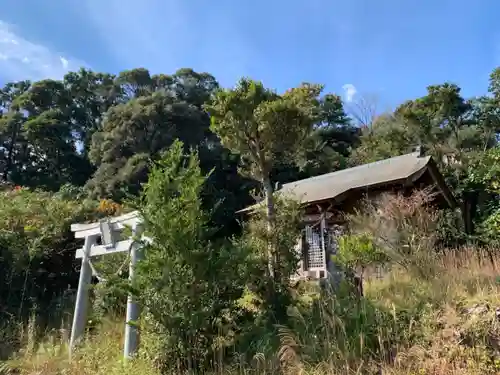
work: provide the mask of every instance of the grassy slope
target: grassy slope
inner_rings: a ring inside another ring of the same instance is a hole
[[[496,308],[500,306],[500,286],[497,279],[498,273],[490,263],[480,264],[472,253],[458,260],[450,258],[442,260],[444,266],[438,277],[431,280],[418,279],[400,271],[394,271],[381,280],[368,280],[365,291],[366,301],[361,304],[362,319],[379,319],[373,330],[373,324],[359,324],[356,329],[333,329],[329,340],[338,343],[335,354],[320,353],[313,359],[300,353],[321,351],[320,346],[314,347],[315,339],[301,338],[301,345],[309,346],[308,350],[299,350],[300,345],[296,344],[297,354],[285,370],[291,374],[371,374],[375,373],[392,374],[474,374],[483,375],[500,373],[500,322],[496,315]],[[67,360],[66,348],[49,339],[35,351],[26,350],[0,367],[6,373],[49,375],[61,374],[96,375],[158,374],[149,361],[142,358],[126,367],[122,362],[122,324],[105,323],[98,332],[88,339],[81,351],[71,363]],[[379,343],[377,353],[368,353],[370,340]],[[260,374],[266,371],[253,371],[241,368],[230,372]],[[386,311],[382,320],[379,311]],[[391,349],[384,351],[390,341]],[[308,332],[297,333],[296,338]],[[372,312],[362,311],[369,307]],[[325,325],[336,323],[324,321]]]
[[[499,274],[490,262],[479,262],[472,251],[458,260],[451,257],[442,260],[443,268],[436,278],[429,281],[412,278],[404,273],[392,273],[389,278],[380,282],[372,282],[369,287],[368,298],[399,312],[399,316],[407,313],[410,324],[394,325],[398,328],[404,330],[403,337],[414,337],[411,344],[402,340],[393,364],[385,366],[387,374],[500,374],[500,322],[495,308],[500,308],[500,293]],[[419,322],[412,326],[412,321]]]

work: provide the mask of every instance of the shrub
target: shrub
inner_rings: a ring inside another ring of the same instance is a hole
[[[360,234],[346,235],[340,237],[338,249],[337,253],[334,257],[334,261],[352,272],[359,272],[362,278],[367,268],[382,265],[389,261],[388,256],[379,248],[376,245],[371,237],[365,233]]]
[[[152,337],[153,348],[156,352],[158,361],[164,366],[180,369],[193,369],[210,368],[214,358],[219,358],[230,346],[239,308],[236,303],[243,293],[245,282],[243,275],[246,264],[246,255],[229,243],[215,243],[209,240],[211,233],[209,216],[201,207],[200,192],[206,179],[201,172],[197,156],[194,152],[184,157],[181,142],[175,142],[169,151],[153,166],[139,203],[139,208],[143,217],[146,234],[154,241],[145,247],[146,257],[138,266],[137,284],[133,286],[141,303],[146,309],[143,325],[146,336]]]
[[[373,203],[367,202],[363,210],[350,217],[353,233],[365,233],[373,240],[373,244],[379,249],[384,252],[391,262],[399,265],[421,277],[432,277],[436,271],[435,266],[436,251],[435,247],[437,238],[436,231],[438,220],[438,212],[432,208],[433,195],[425,190],[415,192],[407,198],[401,194],[394,195],[385,194]]]
[[[20,188],[11,189],[0,191],[0,325],[14,321],[18,324],[26,321],[31,314],[35,315],[37,326],[43,329],[47,326],[60,325],[67,307],[71,306],[72,296],[78,282],[78,264],[74,257],[75,251],[79,245],[70,230],[71,223],[85,221],[99,216],[96,202],[67,199],[57,194]]]

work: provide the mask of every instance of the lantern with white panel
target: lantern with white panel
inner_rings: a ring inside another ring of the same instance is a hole
[[[130,252],[129,279],[133,279],[135,266],[140,257],[140,250],[134,239],[141,233],[139,212],[135,211],[118,217],[109,218],[101,221],[87,224],[72,224],[71,229],[75,234],[75,238],[84,238],[84,246],[76,251],[76,258],[81,258],[82,262],[76,299],[70,343],[70,352],[84,333],[86,323],[89,295],[88,295],[93,269],[91,261],[92,257],[121,252]],[[138,333],[136,327],[132,324],[139,319],[139,306],[130,294],[127,303],[124,354],[125,358],[131,357],[137,349],[138,341]],[[121,239],[123,232],[126,228],[132,228],[132,236],[126,239]],[[97,244],[100,238],[102,244]]]

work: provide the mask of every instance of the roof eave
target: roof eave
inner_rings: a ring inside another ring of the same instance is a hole
[[[439,170],[435,161],[431,158],[427,166],[432,178],[450,207],[451,208],[455,208],[459,205],[451,190],[448,185],[447,185],[443,176]]]
[[[400,184],[404,184],[410,177],[422,170],[420,170],[407,177],[366,185],[352,188],[344,191],[338,195],[319,199],[318,200],[301,202],[301,206],[306,206],[324,203],[334,200],[339,203],[345,199],[345,196],[354,191],[359,191],[365,189],[371,189],[383,186]],[[258,203],[243,209],[236,212],[238,214],[250,213],[263,206],[263,203]],[[421,168],[425,169],[426,167]]]

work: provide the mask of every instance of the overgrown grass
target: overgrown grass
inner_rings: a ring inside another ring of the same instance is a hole
[[[438,259],[438,274],[432,279],[420,279],[399,270],[393,270],[385,279],[369,282],[367,286],[367,299],[376,301],[377,305],[394,311],[395,319],[406,317],[406,323],[396,325],[408,339],[399,342],[393,363],[384,365],[387,373],[400,374],[412,373],[419,374],[500,374],[500,322],[496,309],[500,307],[500,294],[499,275],[495,266],[482,254],[473,249],[465,249],[453,254],[449,254]]]
[[[305,299],[303,304],[291,312],[290,326],[278,328],[281,348],[272,354],[264,346],[266,340],[262,340],[262,352],[249,363],[237,362],[220,366],[220,372],[239,374],[268,374],[280,371],[290,374],[415,374],[476,374],[500,374],[500,322],[495,308],[500,308],[500,293],[499,274],[493,264],[473,249],[465,249],[455,254],[448,254],[438,259],[438,275],[431,278],[419,278],[400,268],[393,269],[381,279],[372,277],[366,280],[365,297],[359,301],[348,293],[324,294],[320,297]],[[28,332],[24,336],[25,349],[3,365],[3,373],[34,374],[96,374],[158,374],[152,356],[144,352],[133,362],[124,365],[122,358],[122,344],[123,324],[106,321],[95,332],[89,333],[81,348],[70,363],[68,358],[65,332],[51,332],[39,346],[30,341]],[[179,373],[173,369],[170,373]]]
[[[22,337],[26,347],[10,360],[0,366],[0,374],[25,374],[54,375],[58,374],[99,375],[112,375],[116,374],[125,375],[132,374],[151,375],[156,373],[150,364],[139,358],[131,363],[126,364],[122,362],[123,348],[123,334],[124,326],[114,321],[103,321],[98,330],[88,334],[78,351],[69,359],[66,330],[49,332],[41,343],[35,345],[29,336]]]

